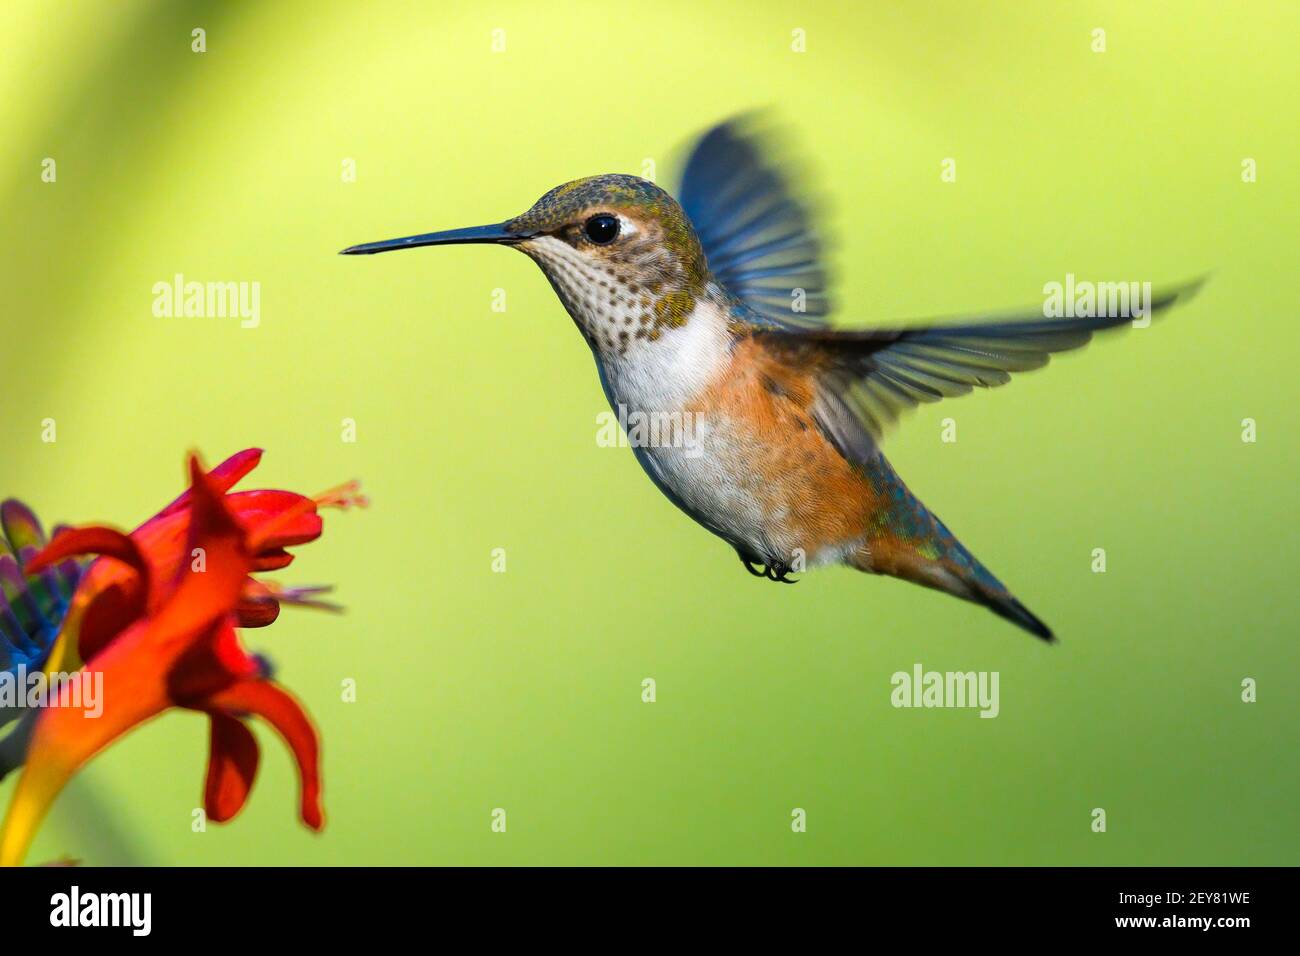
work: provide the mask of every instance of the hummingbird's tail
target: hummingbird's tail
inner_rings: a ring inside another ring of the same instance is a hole
[[[889,503],[874,515],[863,547],[848,557],[847,563],[859,570],[898,577],[981,605],[1047,642],[1055,642],[1053,632],[1008,591],[906,487],[881,457],[869,477]]]

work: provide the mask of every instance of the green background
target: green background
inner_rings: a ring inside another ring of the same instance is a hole
[[[28,860],[71,855],[92,863],[1283,864],[1297,862],[1296,400],[1297,10],[1295,3],[907,3],[587,4],[39,2],[8,2],[0,16],[4,373],[2,493],[26,498],[44,518],[135,526],[177,493],[186,448],[215,460],[250,444],[269,450],[254,483],[311,492],[357,476],[374,500],[370,511],[328,516],[326,531],[280,580],[337,583],[346,616],[287,610],[273,628],[245,635],[312,711],[323,735],[327,830],[315,837],[296,823],[296,778],[285,748],[262,726],[263,770],[246,811],[230,825],[191,832],[207,752],[204,718],[173,711],[104,752],[62,797]],[[676,147],[716,120],[765,105],[791,130],[827,202],[843,325],[1035,304],[1046,281],[1213,277],[1191,306],[997,390],[920,410],[886,445],[909,485],[1063,640],[1048,648],[980,609],[912,586],[836,568],[778,588],[747,576],[732,551],[662,499],[627,451],[596,446],[596,414],[606,408],[588,352],[536,266],[506,249],[468,247],[355,260],[335,253],[349,243],[504,219],[566,179],[657,164],[665,181]],[[920,662],[928,669],[1000,671],[1001,716],[891,708],[889,675]],[[233,319],[154,319],[152,286],[180,272],[189,279],[261,282],[261,327],[241,330]],[[207,53],[191,53],[191,28],[207,29]],[[1259,681],[1258,703],[1240,701],[1244,677]],[[958,442],[940,442],[942,418],[958,421]],[[1092,808],[1108,811],[1108,833],[1091,832]],[[42,158],[57,159],[57,183],[40,181]],[[507,809],[507,833],[490,831],[494,807]],[[807,833],[791,832],[793,807],[807,810]],[[492,549],[506,548],[507,573],[491,572]],[[957,160],[957,182],[940,182],[943,158]],[[341,441],[341,419],[356,419],[357,442]],[[1242,419],[1257,420],[1258,442],[1242,442]],[[645,677],[657,680],[657,703],[640,701]],[[41,442],[43,418],[57,420],[57,442]],[[1245,157],[1258,161],[1258,182],[1241,181]],[[1107,549],[1107,573],[1089,568],[1096,547]],[[495,288],[507,289],[507,312],[490,310]],[[791,52],[793,29],[806,30],[806,53]],[[357,182],[342,182],[343,159],[356,159]]]

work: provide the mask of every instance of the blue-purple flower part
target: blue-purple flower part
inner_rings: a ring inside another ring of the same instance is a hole
[[[25,571],[26,563],[46,545],[47,539],[39,521],[31,509],[20,501],[9,499],[0,504],[0,673],[12,680],[43,668],[59,633],[73,594],[89,561],[68,559],[33,576]],[[0,780],[23,759],[29,727],[20,725],[0,740]],[[24,714],[24,709],[0,705],[0,730]]]
[[[29,671],[44,664],[68,610],[72,595],[88,562],[69,559],[36,575],[28,575],[24,569],[27,562],[46,545],[47,540],[39,520],[25,504],[12,498],[0,504],[0,670],[13,671],[23,664]]]

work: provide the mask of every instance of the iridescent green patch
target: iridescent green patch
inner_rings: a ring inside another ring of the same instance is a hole
[[[656,300],[653,308],[656,326],[680,327],[686,323],[695,307],[695,296],[686,290],[676,290],[667,293]]]

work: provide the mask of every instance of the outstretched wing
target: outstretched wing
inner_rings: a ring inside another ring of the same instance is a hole
[[[1038,368],[1048,363],[1051,353],[1080,348],[1096,333],[1128,326],[1134,315],[1069,319],[1046,319],[1028,314],[980,323],[944,324],[894,330],[841,331],[828,329],[757,329],[751,334],[781,362],[810,370],[819,384],[814,419],[846,458],[862,464],[870,460],[885,429],[905,410],[922,403],[1008,383],[1012,373]],[[1149,306],[1151,316],[1191,297],[1202,284],[1200,280],[1152,296]]]
[[[815,231],[810,201],[797,195],[789,180],[777,171],[773,158],[775,150],[772,137],[759,134],[752,119],[732,119],[710,130],[696,143],[686,163],[676,195],[695,228],[713,275],[733,294],[740,297],[762,323],[780,328],[823,328],[830,309],[827,274],[821,260],[822,244]]]

